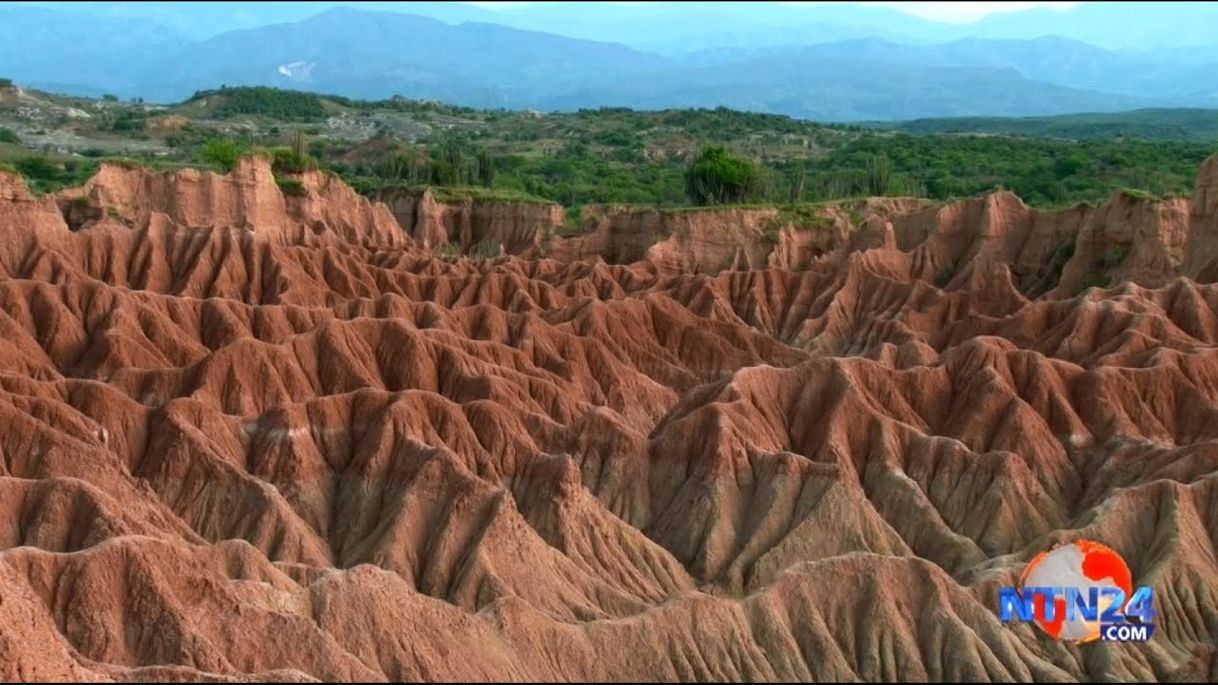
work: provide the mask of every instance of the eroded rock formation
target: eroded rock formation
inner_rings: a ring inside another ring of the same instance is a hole
[[[677,213],[590,210],[580,236],[555,235],[562,219],[503,207],[454,213],[425,197],[409,210],[370,203],[323,174],[300,177],[302,192],[283,194],[264,162],[248,160],[229,176],[187,171],[167,176],[108,165],[83,189],[33,198],[17,179],[0,173],[0,672],[0,679],[183,680],[509,679],[1214,680],[1218,631],[1218,288],[1213,281],[1218,162],[1206,164],[1193,199],[1158,203],[1119,196],[1103,206],[1052,213],[1033,210],[1008,193],[952,204],[886,198],[807,209]],[[995,594],[1043,547],[1080,536],[1106,541],[1130,562],[1136,583],[1155,587],[1158,633],[1149,644],[1064,646],[1029,625],[1004,626],[995,615]],[[466,248],[490,237],[511,254],[487,261],[436,255],[450,240]]]

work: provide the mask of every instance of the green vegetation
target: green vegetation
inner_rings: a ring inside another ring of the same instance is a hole
[[[95,163],[80,163],[70,159],[59,163],[44,156],[31,156],[18,159],[12,168],[24,178],[31,191],[38,193],[50,192],[67,186],[83,184],[96,170]]]
[[[866,173],[866,188],[870,196],[886,196],[894,189],[892,175],[892,164],[885,153],[874,154],[867,162]]]
[[[780,230],[787,226],[791,226],[798,230],[821,230],[829,228],[833,225],[833,217],[826,212],[826,207],[822,204],[802,203],[800,204],[788,204],[779,206],[776,214],[764,223],[763,230],[768,236],[776,237]]]
[[[1141,201],[1153,201],[1160,200],[1161,198],[1147,191],[1133,188],[1122,188],[1117,191],[1122,195],[1128,198]]]
[[[1151,140],[1196,141],[1218,141],[1218,110],[1175,108],[1171,109],[1147,109],[1116,113],[1088,113],[1041,117],[1010,118],[998,117],[968,117],[914,120],[893,125],[877,124],[880,128],[894,128],[908,133],[925,134],[971,133],[1079,140],[1112,140],[1125,138]]]
[[[1191,143],[1132,141],[1088,141],[1078,142],[986,136],[917,136],[897,134],[860,136],[833,151],[813,165],[776,164],[787,176],[806,168],[810,193],[815,197],[848,197],[868,194],[909,195],[943,199],[972,196],[996,189],[1011,189],[1031,205],[1046,207],[1070,206],[1080,201],[1101,202],[1120,188],[1138,189],[1157,196],[1190,195],[1196,170],[1216,146]],[[872,193],[885,185],[881,179],[875,189],[875,156],[883,154],[891,160],[885,193]]]
[[[319,168],[317,161],[310,153],[306,138],[302,131],[297,130],[293,132],[291,146],[286,148],[276,148],[272,151],[273,155],[273,168],[277,171],[289,173],[301,173]]]
[[[739,203],[752,197],[756,190],[760,175],[759,169],[751,160],[729,153],[724,147],[706,147],[693,161],[685,173],[686,194],[695,205],[707,205]]]
[[[4,89],[11,88],[14,84],[10,78],[0,78],[0,89]]]
[[[436,199],[443,202],[455,202],[471,200],[513,202],[535,204],[552,204],[552,201],[523,192],[507,189],[490,189],[473,186],[461,186],[453,187],[431,186],[431,191]]]
[[[20,140],[16,133],[11,129],[3,127],[0,127],[0,143],[5,143],[16,144],[20,143]]]
[[[241,145],[233,140],[225,138],[214,138],[209,140],[204,144],[200,153],[200,158],[205,162],[218,166],[226,172],[230,172],[235,166],[243,152]]]
[[[293,179],[276,176],[275,181],[285,196],[302,197],[308,195],[307,190],[301,181]]]
[[[109,130],[116,133],[132,133],[144,131],[147,123],[147,117],[146,113],[132,110],[124,110],[109,121]]]
[[[582,232],[583,222],[583,207],[575,207],[565,211],[564,216],[564,224],[561,229],[561,235],[566,236],[577,235]]]
[[[942,200],[974,196],[997,189],[1011,190],[1035,207],[1059,207],[1102,202],[1118,191],[1139,199],[1190,194],[1197,169],[1218,144],[1197,142],[1188,125],[1207,121],[1202,110],[1152,110],[1116,115],[1077,115],[1069,125],[1161,126],[1162,140],[1098,135],[1071,139],[991,134],[984,119],[952,120],[949,133],[919,134],[858,126],[824,125],[782,116],[733,111],[725,108],[639,112],[623,108],[589,109],[567,114],[481,110],[396,98],[373,102],[269,88],[224,87],[200,92],[184,103],[167,107],[36,94],[49,104],[34,122],[11,101],[0,100],[0,126],[22,125],[21,141],[10,140],[0,129],[0,160],[14,164],[28,157],[43,157],[60,172],[31,167],[40,188],[47,189],[74,179],[94,160],[121,154],[155,166],[203,165],[230,171],[242,154],[264,150],[280,176],[321,168],[368,196],[387,186],[432,187],[438,197],[557,202],[567,207],[571,230],[578,229],[578,208],[591,203],[637,204],[668,208],[729,204],[795,206],[875,195],[923,197]],[[52,152],[46,138],[50,130],[70,133],[77,149]],[[933,124],[925,120],[904,125],[911,130]],[[67,113],[67,107],[91,113],[87,118]]]
[[[319,119],[325,116],[325,110],[320,96],[314,94],[267,87],[222,87],[218,90],[197,91],[187,103],[193,103],[214,98],[216,105],[209,110],[209,114],[217,118],[228,118],[245,115],[260,116],[285,121],[310,121]]]

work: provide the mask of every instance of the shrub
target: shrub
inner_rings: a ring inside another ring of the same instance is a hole
[[[732,154],[722,147],[708,147],[703,149],[686,171],[685,177],[686,193],[693,204],[700,205],[738,203],[747,199],[755,192],[760,175],[757,165],[750,160]]]
[[[1156,201],[1160,199],[1152,193],[1145,190],[1134,188],[1122,187],[1117,192],[1127,198],[1132,200],[1145,201]]]
[[[128,111],[123,111],[113,121],[110,126],[110,130],[121,133],[141,131],[145,130],[147,119],[145,114]]]
[[[242,149],[239,143],[231,139],[225,138],[211,138],[204,144],[201,154],[203,160],[221,167],[226,172],[230,172],[235,166],[242,153]]]
[[[95,170],[95,164],[91,162],[82,164],[74,160],[58,163],[51,160],[44,156],[30,156],[17,161],[14,166],[16,171],[26,179],[29,189],[36,193],[50,192],[71,185],[78,185],[90,176]]]
[[[299,180],[276,177],[276,181],[281,191],[285,196],[302,197],[307,195],[307,189]]]
[[[302,155],[290,148],[281,147],[271,149],[273,170],[277,173],[297,174],[317,168],[316,160],[307,154]]]
[[[0,143],[9,143],[16,144],[20,142],[20,139],[14,131],[8,128],[0,127]]]
[[[50,181],[59,180],[62,174],[62,168],[54,164],[45,157],[29,157],[19,160],[16,164],[16,170],[27,178],[35,180],[45,180]]]

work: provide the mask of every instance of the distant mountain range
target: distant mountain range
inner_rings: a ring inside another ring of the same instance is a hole
[[[1218,53],[1210,27],[1218,24],[1218,5],[1199,3],[1087,3],[1063,12],[1043,9],[999,14],[967,26],[940,24],[888,9],[842,4],[795,6],[776,3],[683,3],[604,6],[590,3],[544,3],[494,11],[459,3],[254,3],[84,2],[11,4],[0,7],[0,75],[40,88],[94,96],[104,93],[162,101],[183,100],[196,90],[221,85],[273,85],[370,99],[399,95],[480,107],[559,109],[605,106],[644,108],[725,106],[830,121],[893,120],[950,116],[1028,116],[1152,107],[1218,106]]]

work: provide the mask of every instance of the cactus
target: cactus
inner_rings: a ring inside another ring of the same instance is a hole
[[[891,189],[892,175],[892,167],[891,162],[887,156],[883,154],[871,156],[867,168],[867,188],[870,195],[877,196],[887,195]]]
[[[789,189],[788,196],[788,203],[793,204],[799,202],[802,196],[806,179],[806,175],[805,171],[801,169],[799,175],[792,183]]]

